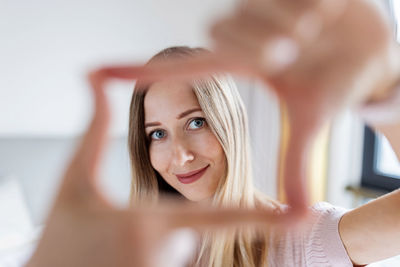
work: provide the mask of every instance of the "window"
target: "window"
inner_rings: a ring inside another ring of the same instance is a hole
[[[400,187],[400,163],[386,138],[383,136],[374,132],[369,128],[365,126],[364,140],[364,144],[363,167],[361,183],[362,186],[389,192],[394,190]]]

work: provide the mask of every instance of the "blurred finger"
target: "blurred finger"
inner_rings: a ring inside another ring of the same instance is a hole
[[[248,76],[257,76],[248,67],[238,64],[236,60],[227,58],[222,55],[213,53],[205,53],[203,54],[188,58],[177,58],[154,62],[154,63],[147,65],[113,66],[104,68],[104,73],[109,77],[123,79],[135,79],[144,84],[154,82],[160,80],[176,79],[181,80],[187,80],[206,76],[213,73],[230,72]]]
[[[298,99],[292,98],[282,104],[282,111],[287,114],[288,124],[287,135],[282,135],[281,148],[281,153],[283,153],[283,167],[279,170],[284,173],[279,175],[283,178],[285,197],[288,205],[292,208],[292,212],[296,215],[301,216],[306,213],[310,203],[308,191],[307,167],[309,166],[310,152],[314,138],[325,120],[323,112],[316,113],[313,103],[303,102],[299,102]]]
[[[98,166],[106,144],[110,119],[110,109],[105,92],[105,88],[104,87],[107,80],[103,72],[98,72],[100,73],[91,74],[89,78],[91,82],[94,101],[94,115],[87,131],[84,136],[83,140],[79,149],[79,153],[85,161],[87,168],[94,171],[94,174],[98,170]]]
[[[307,160],[308,156],[306,144],[301,141],[295,140],[297,141],[293,142],[293,137],[290,141],[288,150],[286,154],[284,169],[284,173],[283,177],[286,200],[288,205],[292,208],[294,213],[302,214],[306,211],[309,204],[307,188],[307,180],[306,176],[307,172],[306,168],[307,166]],[[297,129],[296,138],[297,139],[299,132],[300,129]]]
[[[245,6],[248,7],[258,7],[262,10],[266,10],[262,7],[268,8],[272,11],[280,10],[276,12],[279,14],[288,21],[294,18],[300,18],[304,14],[310,12],[316,12],[320,14],[325,19],[333,19],[340,15],[344,10],[347,6],[348,0],[335,0],[337,1],[329,0],[299,0],[295,1],[289,0],[248,0]]]
[[[323,20],[318,13],[314,11],[315,1],[291,1],[281,0],[279,1],[254,1],[243,13],[250,17],[267,25],[273,25],[279,29],[284,34],[292,36],[295,39],[302,44],[308,44],[317,38],[322,28]]]
[[[264,230],[268,226],[279,224],[288,224],[295,222],[292,212],[288,213],[282,213],[279,209],[275,210],[271,208],[260,209],[228,208],[214,207],[199,205],[193,205],[185,203],[186,204],[170,205],[169,208],[158,210],[161,217],[164,218],[164,222],[168,225],[168,229],[172,229],[188,227],[196,229],[201,231],[213,229],[219,229],[223,227],[234,227],[247,226],[262,227]]]
[[[298,45],[289,37],[279,32],[274,28],[267,25],[261,26],[253,19],[234,18],[223,20],[216,24],[212,29],[212,33],[217,45],[216,49],[219,54],[224,54],[226,58],[235,58],[239,64],[248,66],[249,69],[257,69],[260,73],[271,76],[280,72],[296,60],[299,52]]]
[[[94,100],[94,113],[88,128],[83,137],[66,171],[62,188],[62,193],[71,194],[77,196],[82,196],[86,197],[91,195],[91,193],[96,192],[94,179],[97,177],[99,166],[104,150],[107,141],[107,137],[110,118],[110,112],[104,89],[105,75],[100,70],[89,74],[88,78],[90,83]]]
[[[346,6],[346,0],[330,1],[332,0],[302,0],[298,1],[286,0],[272,0],[268,1],[264,0],[254,0],[249,2],[244,11],[244,14],[248,13],[249,16],[269,24],[278,25],[280,30],[292,37],[301,44],[309,44],[316,39],[317,39],[324,27],[328,26],[337,20],[344,11]]]

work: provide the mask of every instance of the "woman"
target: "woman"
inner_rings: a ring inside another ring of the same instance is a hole
[[[287,104],[292,125],[292,134],[296,134],[296,139],[289,146],[293,153],[291,173],[285,173],[286,177],[295,176],[301,168],[302,152],[307,145],[307,134],[312,134],[320,123],[343,107],[369,100],[386,99],[400,76],[400,67],[391,59],[398,58],[399,50],[390,37],[390,29],[380,13],[365,0],[316,1],[310,0],[288,1],[251,1],[231,17],[225,19],[215,26],[213,33],[216,40],[218,56],[180,66],[179,72],[168,64],[151,69],[125,68],[103,69],[91,74],[91,81],[96,93],[98,108],[91,128],[66,173],[63,185],[48,221],[43,237],[35,254],[30,262],[30,266],[103,266],[131,264],[137,260],[149,258],[151,254],[141,254],[146,249],[136,244],[150,244],[161,231],[155,231],[146,224],[149,213],[135,211],[134,216],[128,212],[122,212],[111,207],[96,192],[93,178],[104,138],[104,124],[101,118],[108,118],[102,88],[105,81],[111,77],[128,79],[140,77],[146,79],[151,76],[164,77],[172,74],[182,76],[207,69],[228,69],[256,76],[273,85],[279,95]],[[335,257],[325,254],[311,255],[311,259],[330,259],[342,255],[341,266],[364,264],[389,257],[400,253],[398,224],[400,220],[397,206],[400,201],[399,192],[395,192],[343,215],[343,211],[330,207],[314,207],[311,233],[324,226],[332,230],[328,236],[334,247],[328,246],[325,252],[333,252]],[[296,249],[299,239],[290,231],[285,235],[277,235],[277,238],[261,239],[261,250],[254,254],[249,246],[253,240],[251,234],[240,234],[235,245],[235,238],[226,238],[219,244],[204,237],[203,259],[208,263],[222,264],[224,260],[240,263],[263,261],[266,250],[273,256],[275,249],[291,252],[289,257],[272,258],[270,263],[293,266],[304,265],[303,249]],[[151,222],[161,224],[166,221],[167,225],[185,215],[185,223],[172,223],[172,225],[193,225],[193,219],[201,220],[201,213],[188,209],[181,213],[179,207],[170,213],[156,212]],[[263,198],[251,193],[251,188],[244,187],[244,192],[250,192],[243,202],[230,202],[229,195],[236,196],[235,189],[219,187],[225,180],[221,179],[215,190],[218,200],[228,199],[226,204],[264,206],[257,202]],[[297,194],[296,190],[304,188],[298,179],[286,179],[289,204],[304,206],[304,194]],[[226,181],[230,176],[231,144],[245,144],[244,140],[231,142],[224,146],[223,138],[217,135],[218,131],[213,131],[226,156]],[[132,188],[133,200],[155,196],[156,183],[162,191],[163,185],[150,177],[149,191],[139,193],[137,184]],[[400,150],[396,127],[385,127],[396,151]],[[179,174],[184,181],[190,168],[167,169],[165,174]],[[274,43],[277,37],[282,45],[282,37],[293,41],[280,46],[277,57]],[[207,156],[200,162],[208,164],[194,167],[200,168],[209,166],[207,172],[214,164]],[[211,129],[219,125],[211,121],[204,107],[204,115]],[[190,127],[201,128],[203,124],[194,120]],[[305,124],[310,126],[299,135],[296,131]],[[300,233],[300,237],[315,238],[306,231]],[[53,245],[66,238],[62,248],[58,248]],[[151,163],[162,172],[163,168],[155,160]],[[130,233],[129,237],[121,238],[120,229],[124,229],[123,233]],[[185,197],[191,194],[176,186]],[[157,132],[155,138],[164,137],[163,132]],[[144,174],[149,174],[152,170],[148,168]],[[204,102],[198,98],[198,105]],[[145,266],[140,264],[136,261],[136,266]],[[240,253],[229,258],[235,252]],[[178,153],[181,148],[178,142]],[[135,224],[138,218],[141,223]],[[237,216],[229,218],[241,219]],[[316,266],[324,266],[321,262]]]
[[[235,85],[227,75],[214,75],[207,79],[197,80],[193,84],[169,81],[153,83],[145,88],[136,87],[133,94],[130,111],[129,142],[133,176],[132,183],[132,204],[146,200],[155,200],[160,193],[172,193],[196,202],[207,201],[216,206],[229,206],[251,208],[257,205],[267,209],[274,209],[278,207],[276,203],[264,196],[258,194],[253,186],[246,111]],[[203,262],[207,258],[210,266],[265,266],[266,241],[260,247],[254,246],[255,238],[251,235],[242,234],[237,236],[206,236],[203,242],[198,260]],[[191,49],[187,47],[172,47],[162,51],[151,59],[149,64],[165,59],[190,57],[205,51],[201,49]]]

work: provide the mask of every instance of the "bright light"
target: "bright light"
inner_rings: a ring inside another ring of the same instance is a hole
[[[397,25],[397,41],[400,41],[400,29],[399,25],[400,19],[400,1],[396,0],[392,0],[392,5],[395,17],[395,18]]]
[[[395,153],[391,147],[391,146],[386,138],[382,135],[377,135],[379,136],[377,144],[377,156],[376,171],[384,175],[386,175],[400,178],[400,164]]]

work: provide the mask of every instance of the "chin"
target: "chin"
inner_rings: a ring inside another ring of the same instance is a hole
[[[202,195],[197,194],[185,193],[187,194],[182,193],[183,196],[188,200],[194,202],[201,202],[206,201],[212,199],[213,195],[214,195],[213,193],[205,194],[200,194]]]

